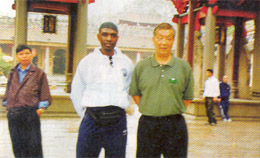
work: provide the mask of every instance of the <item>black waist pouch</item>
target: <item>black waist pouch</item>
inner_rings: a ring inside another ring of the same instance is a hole
[[[119,122],[119,121],[125,114],[125,113],[124,109],[122,109],[116,106],[108,106],[106,107],[89,107],[87,108],[87,112],[95,122],[101,126],[110,126],[115,124]]]

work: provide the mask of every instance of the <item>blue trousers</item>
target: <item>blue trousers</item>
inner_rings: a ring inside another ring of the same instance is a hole
[[[228,113],[229,109],[229,100],[222,100],[220,103],[220,107],[221,105],[220,110],[222,106],[223,112],[222,117],[224,118],[222,119],[227,119],[228,121],[229,117]]]
[[[115,124],[110,126],[101,126],[94,121],[90,115],[88,111],[87,110],[85,116],[83,119],[80,126],[79,131],[77,146],[77,158],[97,158],[99,155],[102,148],[106,149],[105,150],[105,157],[108,158],[125,158],[126,149],[127,135],[127,128],[126,115],[122,116],[119,121]]]
[[[136,158],[160,158],[162,154],[164,158],[170,158],[176,157],[183,158],[187,157],[188,139],[188,134],[185,120],[182,115],[175,115],[163,117],[152,117],[144,115],[140,117],[139,122],[137,140],[137,151]]]
[[[13,108],[8,110],[8,114],[7,114],[9,130],[12,142],[13,151],[16,158],[17,157],[31,157],[36,158],[43,157],[42,150],[40,123],[40,120],[36,112],[36,108]]]

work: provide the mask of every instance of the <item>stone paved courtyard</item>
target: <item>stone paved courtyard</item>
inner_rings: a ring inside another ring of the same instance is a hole
[[[253,158],[260,157],[260,122],[255,120],[244,121],[233,119],[233,121],[228,123],[220,121],[217,126],[212,126],[206,125],[206,118],[199,119],[195,119],[189,116],[185,116],[188,125],[189,135],[189,147],[188,158],[217,158],[221,157],[225,158]],[[79,127],[80,119],[76,117],[42,117],[42,133],[44,156],[46,158],[74,158],[75,154],[78,128]],[[6,158],[13,157],[10,139],[8,130],[6,117],[0,117],[0,158]],[[135,115],[128,116],[128,133],[127,158],[135,158],[136,142],[136,132],[138,119],[140,115],[137,111],[133,114]],[[101,152],[100,158],[104,158],[104,152]]]

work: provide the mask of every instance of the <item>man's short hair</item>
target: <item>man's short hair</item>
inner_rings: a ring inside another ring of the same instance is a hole
[[[118,33],[118,29],[116,25],[114,23],[110,22],[106,22],[102,24],[101,25],[99,29],[99,33],[101,30],[101,29],[106,28],[110,28],[114,30]]]
[[[156,32],[159,30],[173,30],[174,32],[174,38],[175,36],[175,32],[176,32],[174,28],[173,28],[171,24],[167,23],[160,23],[162,24],[158,24],[155,28],[153,32],[153,36],[155,36]]]
[[[31,52],[32,52],[31,48],[29,46],[22,44],[21,44],[17,46],[16,51],[16,55],[19,51],[20,52],[25,49],[29,49],[30,51]]]
[[[211,72],[213,74],[214,73],[213,69],[207,69],[207,71]]]

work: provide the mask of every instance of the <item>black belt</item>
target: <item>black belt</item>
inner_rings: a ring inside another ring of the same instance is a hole
[[[125,111],[125,110],[117,106],[111,105],[107,106],[101,107],[87,107],[86,113],[89,111],[95,112],[108,111],[106,112],[121,111],[123,114]]]
[[[13,114],[19,114],[31,112],[34,112],[38,109],[34,107],[21,107],[19,108],[12,108],[8,109],[8,113]]]
[[[182,115],[181,114],[177,114],[175,115],[161,116],[155,117],[157,116],[152,116],[142,115],[142,116],[145,120],[154,121],[165,121],[174,119],[182,117]]]
[[[35,111],[38,109],[34,107],[18,107],[20,108],[16,107],[14,108],[7,109],[9,110],[7,111],[14,112],[22,112]]]

